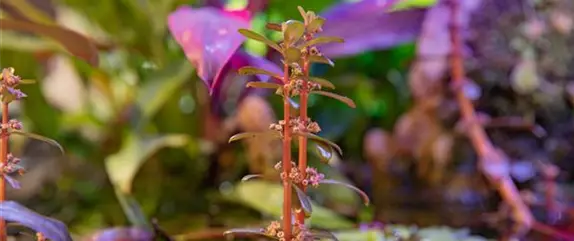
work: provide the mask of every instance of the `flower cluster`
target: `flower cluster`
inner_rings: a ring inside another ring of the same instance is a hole
[[[14,99],[18,100],[27,96],[21,90],[14,88],[21,83],[21,78],[13,73],[15,72],[14,68],[4,68],[0,76],[0,92],[2,95],[2,99],[6,101],[10,101]]]
[[[18,174],[23,174],[24,170],[25,169],[21,166],[19,164],[21,160],[20,158],[15,157],[10,153],[9,152],[7,156],[7,160],[6,164],[0,163],[0,169],[3,175],[4,174],[10,174],[16,172],[20,173]]]
[[[284,172],[280,175],[282,180],[289,179],[292,183],[301,185],[306,186],[310,185],[314,187],[318,187],[321,182],[325,179],[325,174],[318,172],[316,168],[307,167],[304,175],[296,168],[292,168],[288,175]],[[273,167],[277,170],[281,170],[282,162],[279,162]],[[292,162],[292,166],[296,166],[295,162]]]
[[[284,231],[282,230],[281,223],[277,221],[272,221],[269,225],[260,231],[269,237],[275,238],[281,241],[286,241]],[[291,238],[291,241],[310,241],[314,239],[309,234],[308,230],[303,224],[295,223],[293,227],[293,238]]]
[[[321,131],[321,129],[318,123],[317,122],[313,122],[310,118],[307,118],[307,120],[302,120],[299,117],[290,119],[289,123],[289,127],[290,127],[293,133],[300,133],[304,132],[317,133]],[[285,124],[285,120],[280,120],[278,123],[274,123],[270,124],[269,129],[274,131],[283,132]]]
[[[20,120],[13,119],[12,120],[8,120],[10,121],[6,124],[2,124],[1,127],[2,129],[6,129],[21,130],[23,126],[22,127],[22,122],[18,121]]]

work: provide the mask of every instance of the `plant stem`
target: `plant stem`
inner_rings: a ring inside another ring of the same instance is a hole
[[[283,172],[286,176],[283,180],[284,195],[283,206],[283,228],[285,240],[291,240],[292,234],[292,188],[291,183],[289,179],[289,174],[291,170],[292,166],[291,161],[291,142],[290,111],[291,105],[289,101],[289,90],[286,89],[284,92],[283,102],[284,100],[284,119],[285,125],[283,129],[283,159],[282,157]],[[284,83],[289,83],[289,68],[287,64],[284,64]]]
[[[8,125],[9,117],[8,107],[9,103],[3,101],[2,106],[2,125],[0,145],[0,162],[2,167],[7,166],[8,143],[8,129],[3,127],[5,127]],[[0,218],[0,241],[7,241],[6,230],[6,224],[4,219]],[[0,202],[3,202],[5,199],[6,187],[6,183],[3,174],[0,180]]]
[[[307,136],[299,136],[299,148],[298,167],[303,179],[307,178],[306,177],[307,161]],[[301,121],[307,121],[308,115],[308,110],[307,112],[308,104],[308,92],[307,79],[303,78],[303,87],[300,94],[300,104],[299,109],[300,114],[299,116]],[[305,77],[309,77],[309,62],[305,56],[303,59],[303,70]],[[299,212],[296,214],[297,222],[303,225],[305,222],[305,212]],[[300,185],[301,190],[306,191],[306,186]]]
[[[451,0],[451,31],[452,50],[451,63],[451,77],[456,89],[456,96],[463,121],[468,124],[467,131],[469,137],[479,157],[482,167],[499,165],[506,161],[494,147],[485,132],[483,126],[479,124],[473,105],[469,99],[467,98],[462,90],[464,83],[465,75],[462,52],[462,44],[460,36],[458,17],[460,13],[459,8],[459,0]],[[509,176],[507,175],[496,176],[487,171],[483,172],[489,181],[497,190],[500,194],[503,200],[511,206],[513,210],[513,216],[518,224],[521,225],[522,232],[526,232],[532,224],[534,220],[530,211],[521,198],[519,192]]]

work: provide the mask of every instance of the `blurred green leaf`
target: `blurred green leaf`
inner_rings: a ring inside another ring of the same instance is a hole
[[[385,241],[386,239],[384,235],[381,231],[377,230],[370,230],[366,231],[360,230],[350,230],[348,231],[344,231],[335,233],[335,235],[339,241],[359,241],[357,240],[366,241]]]
[[[158,151],[163,148],[170,147],[183,147],[188,144],[189,138],[187,135],[175,134],[151,137],[142,137],[136,134],[130,132],[125,138],[122,144],[122,147],[118,153],[108,156],[105,161],[106,170],[113,185],[124,193],[131,193],[132,182],[142,164]]]
[[[406,10],[412,8],[422,8],[431,7],[435,5],[438,1],[439,0],[400,0],[402,1],[398,1],[398,3],[394,5],[391,11],[395,11]]]
[[[63,45],[65,49],[73,55],[82,59],[95,66],[98,64],[98,53],[94,44],[85,37],[73,31],[60,27],[22,21],[7,19],[0,19],[0,25],[2,25],[2,30],[9,30],[30,32],[41,36],[51,38]]]
[[[272,215],[278,219],[282,214],[282,210],[283,190],[281,185],[264,181],[252,180],[253,181],[238,183],[235,187],[234,191],[228,196],[226,198],[231,201],[240,202],[257,210],[263,213]],[[320,206],[313,202],[312,205],[313,214],[310,219],[310,225],[317,227],[329,229],[339,229],[350,228],[354,226],[353,223],[330,210]]]
[[[143,110],[143,119],[148,119],[154,116],[161,107],[165,104],[167,100],[173,96],[175,92],[179,90],[184,83],[189,80],[193,73],[193,69],[186,60],[175,63],[149,76],[148,79],[140,88],[137,99],[137,105]]]
[[[4,4],[6,4],[16,9],[19,13],[24,15],[25,17],[33,22],[49,25],[54,25],[56,24],[53,19],[49,16],[43,11],[32,4],[27,0],[4,0]]]
[[[10,31],[2,30],[0,33],[2,37],[2,41],[0,43],[0,48],[20,51],[31,52],[59,51],[64,49],[60,45],[37,37],[28,35],[20,34],[14,31]]]
[[[30,138],[44,142],[52,145],[58,148],[62,154],[64,154],[64,150],[62,146],[56,141],[47,137],[40,135],[17,130],[14,130],[10,131],[10,134],[14,134]]]

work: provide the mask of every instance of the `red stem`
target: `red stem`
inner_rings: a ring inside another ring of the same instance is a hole
[[[2,128],[1,132],[0,149],[0,158],[1,166],[7,165],[8,143],[8,132],[7,128]],[[2,106],[2,127],[6,127],[8,125],[9,117],[8,106],[9,104],[3,101]],[[6,230],[6,224],[4,219],[0,218],[0,241],[7,241]],[[0,202],[3,202],[5,200],[6,184],[4,177],[2,176],[0,179]]]
[[[459,24],[456,17],[460,14],[458,0],[450,0],[451,8],[451,38],[452,44],[451,69],[451,77],[453,82],[456,87],[456,96],[462,117],[464,122],[469,124],[467,127],[468,135],[478,155],[480,160],[482,166],[497,165],[506,161],[494,147],[477,119],[475,111],[472,102],[467,98],[462,90],[464,84],[465,74],[462,51],[462,42],[460,36]],[[528,208],[522,200],[516,187],[512,181],[507,175],[503,176],[494,176],[488,172],[484,172],[490,182],[497,190],[505,202],[509,204],[512,209],[517,222],[521,224],[523,229],[529,228],[533,221],[533,217]]]
[[[301,174],[304,179],[306,178],[307,160],[307,136],[299,136],[299,157],[298,164],[299,170]],[[305,78],[303,80],[303,87],[300,94],[300,120],[307,121],[308,115],[308,110],[307,112],[308,104],[308,92],[307,79]],[[306,77],[309,77],[309,62],[305,56],[303,59],[303,72]],[[303,225],[305,222],[305,212],[299,212],[296,214],[297,222]],[[300,184],[300,188],[305,192],[306,191],[306,187]]]
[[[291,183],[288,177],[292,167],[291,162],[291,143],[292,135],[291,137],[290,116],[290,110],[291,106],[289,100],[289,91],[287,88],[284,92],[284,121],[285,123],[283,137],[283,159],[282,157],[283,171],[284,175],[286,175],[283,181],[284,194],[283,207],[283,229],[285,236],[285,240],[291,240],[292,234],[292,188]],[[289,82],[289,68],[286,63],[284,66],[284,76],[283,80],[285,84]]]

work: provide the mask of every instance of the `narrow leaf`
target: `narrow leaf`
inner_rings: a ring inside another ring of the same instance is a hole
[[[311,236],[316,240],[322,240],[326,239],[329,240],[338,241],[337,237],[332,233],[326,230],[312,229],[310,229]]]
[[[0,217],[7,221],[16,222],[22,224],[22,225],[41,233],[50,240],[59,241],[73,241],[66,226],[63,222],[52,218],[41,215],[33,211],[14,201],[4,201],[0,203]]]
[[[260,174],[250,174],[245,176],[240,180],[243,182],[251,180],[257,178],[261,178],[264,176]]]
[[[368,206],[370,202],[370,200],[368,196],[365,192],[354,186],[350,184],[342,182],[335,180],[329,179],[325,179],[320,181],[321,184],[330,184],[341,185],[346,187],[355,191],[362,197],[364,204]]]
[[[299,6],[297,6],[297,8],[302,17],[305,21],[306,24],[308,20],[307,18],[307,14],[305,10],[304,11],[303,7]]]
[[[304,212],[306,217],[310,217],[312,213],[312,206],[310,198],[306,195],[304,191],[296,185],[293,185],[294,191],[296,195],[292,195],[295,199],[293,203],[294,204],[296,209],[300,209]]]
[[[247,132],[241,133],[231,136],[228,142],[230,143],[236,141],[249,138],[253,138],[261,136],[268,135],[276,138],[280,138],[280,134],[275,131],[269,131],[265,132]]]
[[[74,31],[61,27],[29,22],[3,18],[4,19],[0,19],[0,25],[2,26],[2,30],[11,30],[29,32],[53,39],[61,44],[69,53],[82,59],[94,66],[98,66],[98,52],[96,46],[86,37]]]
[[[323,56],[314,55],[309,57],[309,61],[312,62],[327,64],[333,67],[335,65],[333,61]]]
[[[32,22],[40,23],[48,25],[54,25],[56,24],[53,18],[47,14],[43,10],[38,8],[28,0],[4,0],[4,3],[7,4],[17,10],[19,13],[24,15],[28,19]]]
[[[281,52],[281,49],[279,45],[271,40],[255,32],[248,29],[238,29],[239,33],[246,37],[257,41],[262,42],[273,48],[278,51]]]
[[[245,85],[248,87],[256,88],[273,89],[281,89],[282,87],[282,85],[274,83],[261,82],[255,81],[251,81],[253,82],[249,82]]]
[[[17,130],[13,130],[9,133],[11,134],[15,134],[23,136],[34,139],[45,142],[54,146],[58,148],[61,152],[63,154],[65,153],[63,147],[56,141],[47,137],[42,136],[37,134],[25,132]]]
[[[314,46],[322,44],[335,43],[344,43],[344,41],[342,38],[334,37],[322,36],[309,40],[311,41],[307,41],[300,46],[301,47],[303,48],[304,47]]]
[[[277,79],[281,79],[282,78],[280,75],[280,74],[275,73],[262,69],[250,66],[246,66],[239,69],[238,72],[241,75],[260,75],[258,74],[267,75]]]
[[[233,237],[237,236],[242,237],[255,236],[253,235],[259,236],[263,236],[268,237],[262,232],[262,228],[239,228],[235,229],[232,229],[228,230],[223,233],[224,236],[229,236]]]
[[[303,132],[296,132],[298,133],[294,133],[294,135],[303,136],[305,136],[310,139],[316,142],[331,146],[331,147],[336,149],[339,154],[342,155],[342,151],[340,147],[336,144],[326,139],[319,136],[315,135],[311,133]]]
[[[347,97],[336,94],[330,92],[322,91],[312,91],[309,93],[317,94],[329,97],[340,101],[346,104],[350,107],[352,108],[356,108],[356,106],[353,100]]]
[[[20,84],[35,84],[36,82],[36,80],[30,79],[22,79],[21,81],[20,79]]]
[[[328,163],[333,157],[333,149],[331,146],[321,142],[317,142],[315,146],[315,151],[319,158],[323,163]]]
[[[316,77],[309,77],[309,80],[316,83],[320,84],[323,88],[324,87],[331,89],[335,89],[335,86],[329,81],[325,79]]]
[[[294,100],[292,98],[288,98],[288,100],[291,106],[295,109],[299,109],[300,106],[299,103],[298,103]]]

